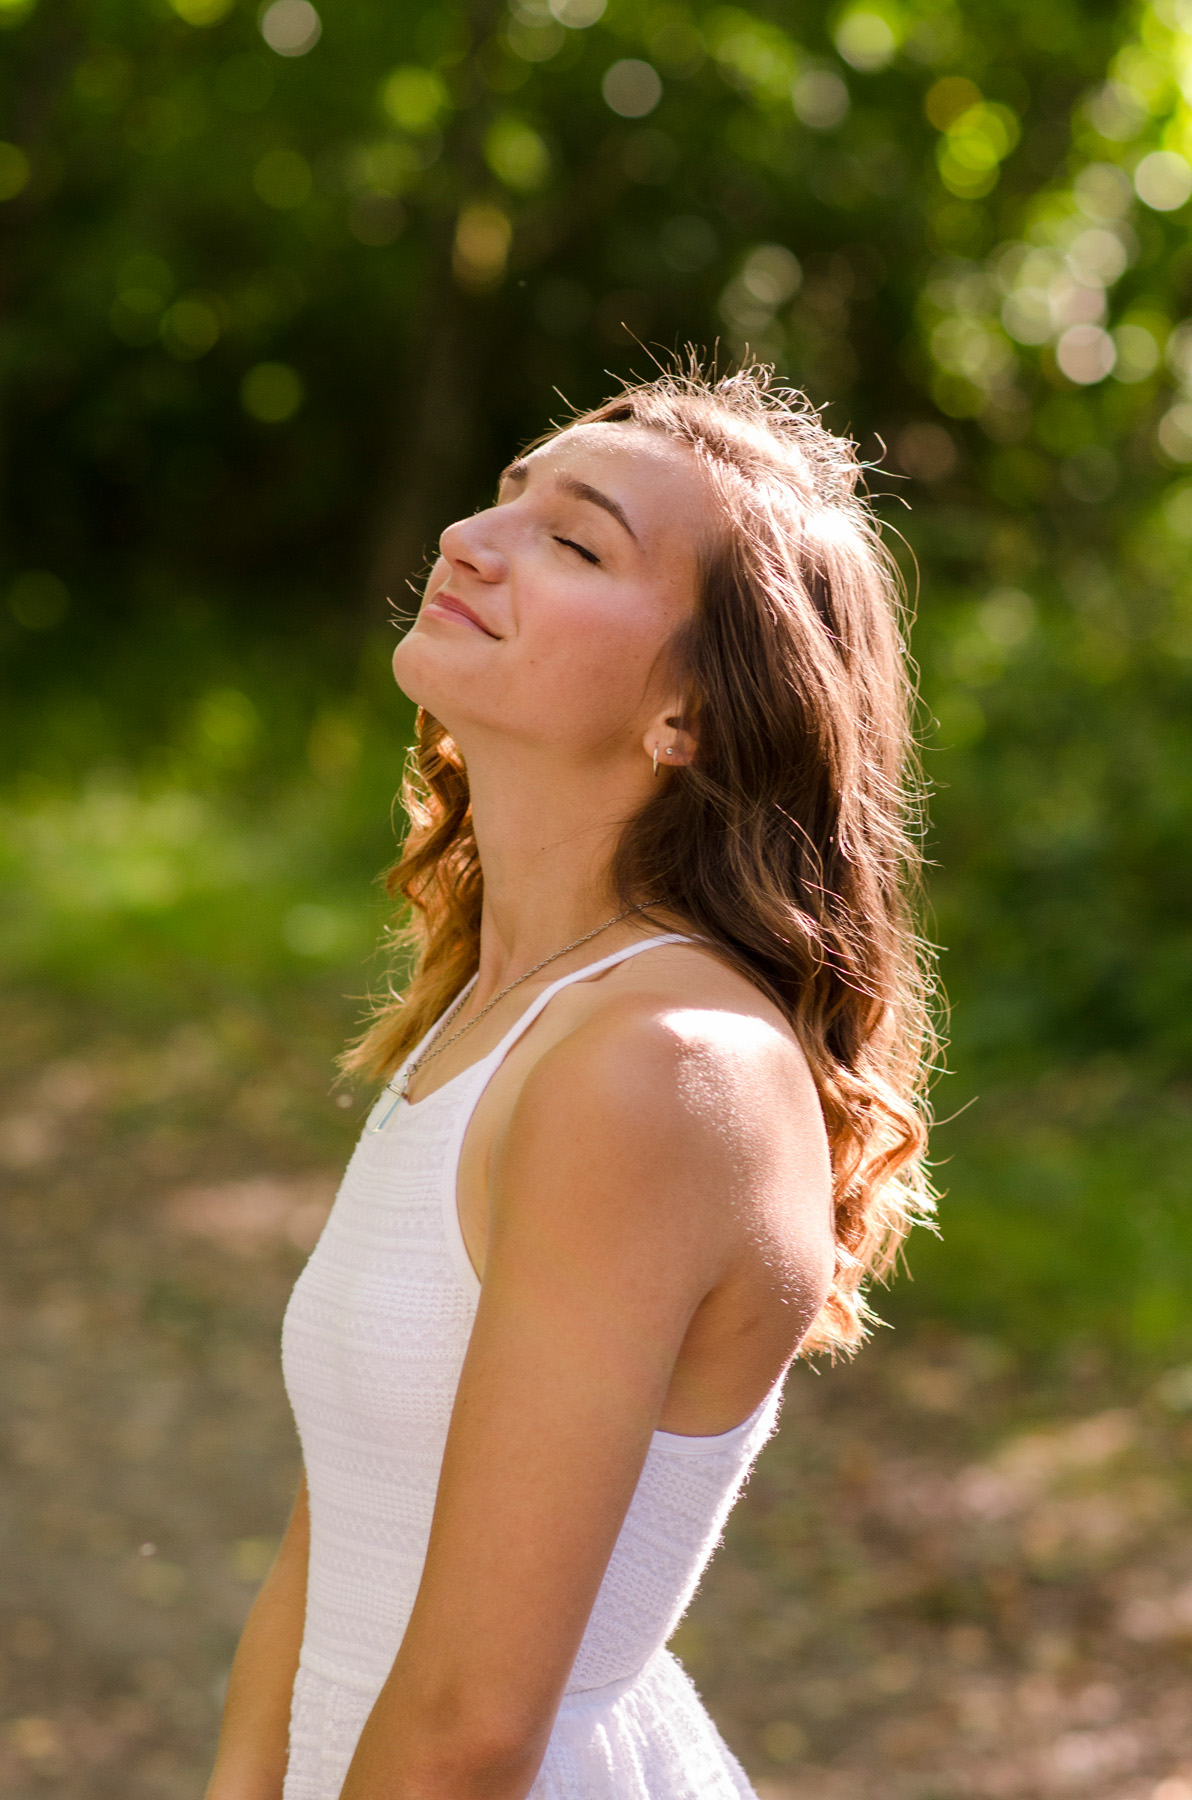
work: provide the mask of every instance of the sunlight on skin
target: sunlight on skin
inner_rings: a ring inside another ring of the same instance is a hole
[[[658,435],[634,426],[598,425],[570,430],[505,473],[497,505],[446,529],[416,625],[395,651],[394,671],[403,689],[444,723],[464,753],[493,730],[577,763],[632,768],[639,784],[651,774],[644,737],[668,699],[659,655],[691,610],[708,497],[705,481],[690,451]],[[674,767],[689,759],[691,747],[673,729],[665,735]]]

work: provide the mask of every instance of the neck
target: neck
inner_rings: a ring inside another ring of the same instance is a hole
[[[474,753],[467,757],[473,824],[485,881],[477,1001],[481,1003],[525,970],[622,913],[625,905],[612,888],[608,873],[624,822],[648,799],[648,787],[636,792],[623,767],[567,770],[546,766],[535,751],[506,751],[497,759]],[[636,919],[632,916],[617,925],[599,945],[601,955],[641,934]]]

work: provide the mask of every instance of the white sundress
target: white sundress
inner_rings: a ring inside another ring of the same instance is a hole
[[[686,941],[671,933],[645,940],[557,980],[538,997],[491,1053],[415,1105],[401,1101],[381,1131],[372,1128],[394,1104],[383,1094],[359,1140],[322,1236],[294,1288],[283,1327],[283,1371],[301,1440],[309,1491],[311,1533],[304,1640],[293,1695],[285,1800],[337,1800],[358,1738],[400,1646],[420,1582],[450,1417],[481,1289],[461,1235],[456,1204],[457,1169],[465,1131],[485,1086],[509,1049],[559,991],[662,944]],[[777,1421],[778,1387],[748,1420],[721,1436],[689,1437],[656,1431],[593,1609],[529,1800],[757,1800],[752,1787],[705,1711],[689,1679],[665,1646],[685,1611],[749,1470]]]

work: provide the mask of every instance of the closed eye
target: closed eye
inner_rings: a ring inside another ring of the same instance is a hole
[[[573,549],[587,562],[594,565],[599,565],[600,559],[597,555],[575,541],[556,535],[555,541]]]

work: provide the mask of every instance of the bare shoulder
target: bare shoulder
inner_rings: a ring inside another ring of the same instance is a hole
[[[539,1060],[527,1078],[521,1102],[522,1117],[556,1107],[564,1097],[571,1130],[645,1132],[653,1146],[672,1154],[684,1144],[719,1163],[726,1156],[747,1168],[776,1156],[786,1160],[798,1148],[827,1170],[826,1138],[817,1094],[802,1048],[778,1009],[746,978],[714,956],[693,946],[667,946],[618,966],[614,979],[592,984],[574,1024]]]
[[[604,1269],[612,1283],[675,1282],[689,1300],[735,1292],[732,1315],[739,1323],[770,1315],[785,1356],[794,1316],[804,1330],[823,1302],[832,1259],[832,1177],[826,1130],[815,1086],[801,1048],[780,1012],[752,984],[705,953],[660,951],[625,965],[633,980],[599,982],[577,998],[566,1028],[527,1070],[491,1162],[493,1239],[510,1246],[509,1225],[519,1226],[521,1246],[551,1244],[559,1266],[582,1268],[588,1284]]]

